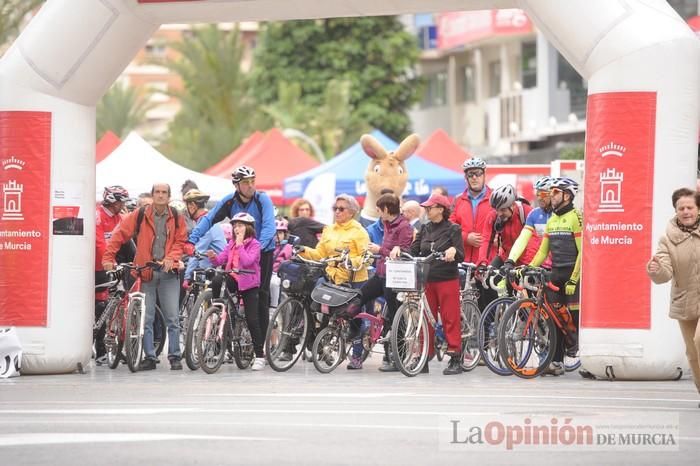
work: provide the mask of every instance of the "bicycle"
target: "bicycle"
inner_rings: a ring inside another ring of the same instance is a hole
[[[321,305],[321,314],[328,316],[328,323],[317,335],[313,342],[311,353],[314,366],[320,373],[330,373],[344,360],[349,356],[352,343],[350,336],[352,320],[359,319],[355,322],[362,322],[358,331],[365,334],[362,337],[362,352],[360,359],[364,362],[374,346],[380,339],[384,326],[384,319],[383,315],[376,316],[366,312],[361,312],[354,316],[347,313],[348,307],[352,302],[361,300],[361,292],[347,285],[337,285],[329,283],[322,283],[312,291],[311,297],[313,301]],[[356,273],[365,268],[376,257],[368,251],[364,251],[359,266],[355,267],[349,262],[348,249],[341,252],[345,259],[341,263],[344,268],[350,272],[350,284]],[[364,332],[366,323],[368,332]]]
[[[191,285],[183,301],[180,312],[181,338],[181,342],[183,356],[187,365],[190,370],[196,370],[200,367],[195,340],[200,320],[203,314],[211,305],[212,300],[211,279],[213,276],[213,269],[194,269],[192,277]],[[193,257],[197,259],[208,257],[196,251]],[[183,324],[187,324],[183,333]]]
[[[128,328],[128,320],[132,306],[132,300],[139,297],[134,293],[140,293],[140,279],[133,283],[128,293],[126,291],[126,272],[134,269],[132,264],[118,264],[114,271],[108,271],[109,282],[96,286],[96,290],[109,288],[109,298],[103,313],[92,329],[97,330],[103,325],[108,325],[103,340],[107,353],[108,367],[115,370],[123,359],[128,364],[129,360],[123,352],[124,344],[127,339],[126,329]],[[154,331],[154,344],[156,355],[160,355],[164,347],[165,342],[166,328],[162,312],[156,303],[155,309],[156,315],[153,326],[160,325],[160,332]],[[159,332],[161,337],[155,337]],[[129,369],[133,371],[130,364]]]
[[[227,288],[224,280],[222,284],[222,298],[213,299],[210,307],[202,315],[195,342],[200,366],[205,373],[212,374],[218,371],[224,361],[227,349],[232,345],[234,361],[239,369],[247,369],[255,357],[252,339],[243,310],[243,305],[240,304],[241,298],[239,293],[232,294]],[[213,269],[214,276],[232,273],[243,274],[254,274],[254,271],[239,269],[226,270],[220,269]]]
[[[395,315],[391,331],[391,345],[394,361],[401,372],[405,375],[411,377],[419,374],[428,361],[428,348],[429,342],[428,325],[435,329],[437,325],[437,321],[433,315],[424,293],[430,265],[433,260],[444,260],[444,252],[434,252],[425,257],[414,257],[407,253],[401,253],[401,259],[408,259],[407,263],[413,263],[412,272],[413,280],[409,281],[406,286],[394,287],[398,292],[397,299],[402,302]],[[463,321],[467,320],[460,308],[460,317]],[[388,264],[396,261],[387,261]],[[464,346],[464,337],[461,345]]]
[[[471,263],[461,263],[457,265],[460,272],[460,299],[461,321],[461,332],[462,350],[460,362],[463,371],[471,371],[478,365],[481,357],[478,341],[478,332],[481,315],[478,305],[478,290],[472,286],[476,265]],[[444,346],[446,350],[446,340]]]
[[[506,311],[498,333],[500,353],[503,362],[516,376],[527,379],[536,377],[543,373],[552,361],[557,347],[558,329],[565,338],[570,337],[575,330],[572,317],[567,306],[563,305],[556,308],[549,301],[545,292],[545,286],[554,292],[560,289],[550,282],[550,272],[541,268],[530,268],[521,272],[523,276],[523,285],[517,288],[531,290],[535,297],[518,299]]]
[[[295,249],[295,254],[290,261],[283,262],[280,266],[279,271],[281,289],[287,296],[279,305],[271,316],[265,338],[265,356],[269,366],[277,372],[284,372],[294,366],[305,350],[310,348],[320,327],[325,326],[324,317],[316,319],[317,312],[311,310],[312,306],[311,293],[319,279],[324,276],[327,264],[333,262],[342,262],[344,258],[339,256],[318,260],[306,259],[298,255]]]

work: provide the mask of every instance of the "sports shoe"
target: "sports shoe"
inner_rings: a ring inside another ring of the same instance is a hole
[[[398,369],[395,364],[391,361],[384,360],[382,364],[378,369],[381,372],[396,372],[399,370]]]
[[[182,370],[183,368],[181,361],[178,359],[171,359],[170,362],[170,369],[173,370]]]
[[[277,359],[278,361],[283,362],[288,362],[292,360],[292,354],[288,352],[285,351],[285,352],[280,353],[280,355]]]
[[[543,371],[542,375],[546,375],[559,376],[564,374],[565,370],[562,363],[560,362],[553,362]]]
[[[140,362],[138,369],[140,371],[156,370],[156,361],[153,359],[145,359]]]
[[[108,364],[108,356],[105,354],[95,359],[95,364],[98,366],[104,365]]]
[[[256,357],[253,362],[251,369],[251,370],[256,371],[260,371],[264,369],[265,365],[265,359]]]
[[[456,375],[462,373],[462,368],[459,360],[459,356],[453,355],[450,359],[447,367],[443,371],[443,375]]]
[[[347,366],[348,371],[349,370],[355,370],[362,369],[362,360],[360,357],[356,357],[352,356]]]

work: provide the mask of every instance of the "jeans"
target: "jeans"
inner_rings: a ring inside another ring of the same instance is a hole
[[[178,274],[168,273],[156,270],[151,281],[142,283],[142,290],[145,295],[146,316],[143,342],[146,359],[156,359],[154,344],[153,326],[155,315],[155,308],[157,298],[167,327],[168,339],[168,360],[180,360],[181,356],[179,336],[180,331],[178,314],[179,310],[178,302],[180,285]]]

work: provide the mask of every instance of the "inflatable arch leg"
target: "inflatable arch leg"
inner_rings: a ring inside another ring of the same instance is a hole
[[[389,14],[423,11],[521,7],[589,83],[584,252],[581,349],[584,367],[600,378],[612,374],[619,379],[673,379],[685,362],[676,324],[667,318],[668,287],[651,287],[642,269],[672,213],[668,200],[673,189],[695,184],[698,117],[700,42],[666,3],[637,0],[576,0],[553,2],[546,0],[413,0],[408,8],[366,0],[323,2],[304,0],[270,8],[270,0],[237,1],[87,0],[49,0],[0,62],[0,163],[0,182],[27,185],[24,205],[37,207],[19,221],[16,197],[11,207],[0,204],[12,220],[0,220],[0,325],[18,325],[25,352],[23,373],[67,373],[90,360],[94,247],[94,108],[98,99],[161,23],[277,19]],[[70,205],[79,206],[85,232],[72,236],[54,234],[51,225],[53,206]],[[39,177],[21,165],[12,158],[40,167]],[[19,249],[18,244],[29,244],[33,249]]]

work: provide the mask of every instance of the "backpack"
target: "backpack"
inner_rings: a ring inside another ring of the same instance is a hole
[[[231,209],[236,198],[236,195],[234,195],[223,204],[222,208],[219,209],[212,220],[212,224],[218,223],[222,221],[230,215]],[[263,215],[263,209],[261,201],[259,199],[259,193],[257,190],[254,195],[253,200],[255,203],[261,216]]]
[[[140,232],[141,227],[145,214],[146,205],[139,208],[137,217],[137,221],[133,236],[132,237],[133,239],[137,239]],[[175,231],[177,231],[178,226],[179,214],[177,210],[172,207],[168,206],[173,217],[175,222]]]

